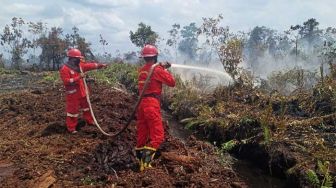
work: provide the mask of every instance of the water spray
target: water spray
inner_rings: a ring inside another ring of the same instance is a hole
[[[231,76],[227,73],[223,71],[220,71],[213,69],[208,68],[200,67],[185,65],[176,64],[172,64],[171,67],[173,68],[190,69],[204,71],[211,73],[212,73],[222,76],[227,80],[229,81],[227,82],[232,82],[233,80]]]

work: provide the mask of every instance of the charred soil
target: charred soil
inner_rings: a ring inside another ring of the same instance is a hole
[[[242,180],[232,169],[229,165],[222,164],[215,148],[211,145],[191,137],[184,143],[167,133],[165,142],[159,152],[154,163],[154,168],[139,173],[135,156],[134,149],[136,135],[135,122],[121,135],[113,140],[101,134],[95,126],[85,126],[84,121],[79,122],[81,128],[78,134],[73,135],[68,133],[65,126],[64,99],[64,91],[60,85],[52,87],[0,94],[0,125],[1,129],[0,144],[0,184],[4,187],[61,187],[88,186],[92,185],[100,187],[108,186],[125,187],[247,187]],[[130,114],[136,99],[135,96],[123,94],[108,87],[92,85],[92,102],[95,113],[103,129],[109,132],[114,132],[122,128]]]

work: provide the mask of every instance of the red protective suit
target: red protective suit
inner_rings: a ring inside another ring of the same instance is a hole
[[[66,123],[69,132],[75,131],[79,114],[79,110],[82,109],[83,111],[83,117],[88,124],[94,124],[93,119],[90,113],[89,107],[86,98],[85,88],[84,85],[83,78],[80,77],[80,72],[74,68],[64,63],[60,70],[60,76],[64,84],[66,92],[66,114],[67,112]],[[81,61],[80,65],[83,72],[100,68],[104,65],[98,63],[90,62],[82,63]]]
[[[157,66],[154,70],[148,86],[145,92],[145,95],[140,104],[138,108],[137,115],[137,143],[136,147],[139,148],[146,146],[157,149],[160,145],[164,139],[164,132],[160,110],[160,97],[162,90],[162,84],[165,84],[171,87],[175,87],[175,80],[171,74],[161,66]],[[138,82],[139,92],[141,93],[146,79],[150,69],[153,64],[151,63],[146,63],[139,71],[139,77]]]

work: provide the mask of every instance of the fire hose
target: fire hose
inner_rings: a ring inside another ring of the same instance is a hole
[[[136,104],[133,109],[132,113],[130,117],[122,129],[115,133],[108,133],[103,130],[97,121],[94,113],[92,107],[90,99],[89,92],[87,84],[85,77],[83,79],[86,96],[86,99],[88,103],[91,115],[93,118],[95,124],[102,134],[103,134],[110,137],[115,137],[119,135],[126,130],[134,118],[138,107],[144,95],[149,83],[149,81],[152,75],[154,70],[160,63],[155,63],[157,64],[153,64],[150,69],[143,88],[140,94],[139,98],[136,103]],[[81,66],[80,68],[80,72],[83,73]]]

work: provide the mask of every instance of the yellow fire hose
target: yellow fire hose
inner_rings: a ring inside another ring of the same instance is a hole
[[[97,121],[93,111],[90,99],[89,92],[85,77],[83,78],[84,86],[86,94],[86,99],[88,103],[91,115],[93,118],[95,124],[102,134],[103,134],[110,137],[115,137],[119,135],[127,129],[127,128],[134,118],[135,114],[140,103],[144,95],[149,83],[149,81],[152,75],[155,68],[155,67],[159,65],[159,63],[156,63],[151,66],[149,73],[145,81],[145,83],[140,95],[130,117],[124,127],[119,131],[115,133],[114,134],[105,132],[101,127]],[[80,72],[83,73],[81,66],[80,68]]]

